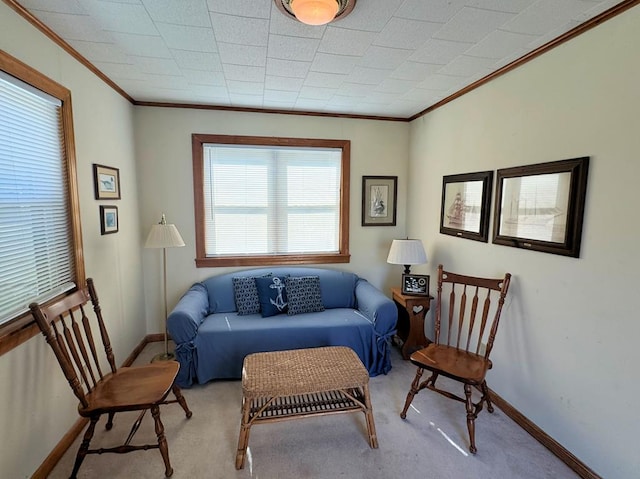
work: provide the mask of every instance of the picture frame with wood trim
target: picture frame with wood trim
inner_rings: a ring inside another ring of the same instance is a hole
[[[110,199],[108,200],[121,199],[120,186],[120,180],[119,169],[103,165],[93,164],[94,184],[95,200]]]
[[[106,206],[100,205],[100,218],[101,234],[103,235],[115,233],[119,232],[119,225],[118,208],[115,206]]]

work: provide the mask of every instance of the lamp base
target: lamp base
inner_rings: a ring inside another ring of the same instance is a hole
[[[162,353],[157,355],[152,358],[151,362],[175,360],[175,354],[170,352],[168,353]]]

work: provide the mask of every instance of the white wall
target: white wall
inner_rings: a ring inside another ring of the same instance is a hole
[[[637,409],[640,324],[635,306],[640,280],[640,270],[637,180],[640,176],[639,93],[640,75],[640,7],[636,7],[564,45],[411,123],[409,206],[407,222],[410,235],[423,239],[432,260],[422,270],[433,274],[438,263],[453,271],[500,277],[506,270],[515,275],[493,354],[494,368],[488,379],[490,387],[600,475],[609,479],[638,477],[640,462],[636,441],[640,420]],[[443,175],[481,171],[579,157],[591,156],[580,259],[576,259],[456,238],[439,234],[440,199]]]
[[[0,48],[71,90],[74,124],[82,229],[87,276],[95,280],[117,361],[122,362],[146,334],[143,311],[141,245],[133,138],[133,106],[25,21],[5,4],[0,1]],[[30,477],[77,419],[77,402],[44,338],[38,335],[0,358],[0,429],[3,437],[0,449],[1,476],[10,478]],[[92,162],[120,168],[122,201],[95,201],[93,195]],[[117,205],[119,209],[120,233],[103,236],[99,233],[99,204]]]
[[[392,239],[406,236],[405,224],[409,127],[407,123],[272,114],[141,107],[137,107],[135,114],[136,148],[137,156],[142,225],[141,235],[146,235],[152,224],[159,221],[162,211],[166,213],[168,222],[176,224],[188,246],[167,250],[168,275],[168,294],[169,310],[192,283],[234,268],[195,268],[195,231],[191,137],[192,133],[263,136],[281,136],[307,138],[351,139],[350,226],[350,241],[351,263],[324,266],[332,268],[353,271],[387,292],[394,283],[398,283],[402,267],[387,265],[386,258]],[[398,175],[397,225],[393,227],[361,227],[361,184],[363,175]],[[147,250],[144,254],[144,262],[148,331],[162,331],[161,288],[161,260],[159,251]]]

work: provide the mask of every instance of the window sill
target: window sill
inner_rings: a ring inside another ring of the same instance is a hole
[[[350,254],[346,253],[339,253],[337,254],[297,255],[276,255],[254,256],[234,256],[212,257],[196,258],[196,267],[200,268],[215,267],[240,266],[254,266],[315,264],[350,263]]]

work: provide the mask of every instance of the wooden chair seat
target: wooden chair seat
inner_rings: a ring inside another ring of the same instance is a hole
[[[167,361],[165,362],[157,362],[142,366],[119,368],[115,373],[106,375],[86,397],[89,406],[85,407],[80,404],[78,410],[81,416],[89,417],[95,414],[102,414],[106,412],[115,412],[148,409],[149,405],[163,401],[171,390],[180,365],[175,361]]]
[[[487,371],[493,367],[489,357],[492,350],[499,323],[502,310],[509,286],[511,275],[507,272],[504,277],[495,279],[474,277],[444,271],[443,266],[439,264],[435,316],[435,340],[425,348],[414,352],[409,358],[417,367],[417,371],[406,398],[405,405],[400,415],[404,419],[413,399],[418,392],[426,388],[465,404],[471,453],[476,453],[475,434],[475,420],[485,404],[489,412],[494,412],[485,378]],[[441,374],[463,384],[464,398],[448,391],[436,387],[436,381]],[[472,388],[477,388],[483,395],[476,404],[472,399]],[[425,380],[420,380],[425,369],[431,371],[431,375]],[[443,294],[443,285],[449,287],[447,294]]]
[[[36,303],[30,305],[31,312],[38,326],[54,353],[69,384],[80,403],[77,408],[80,416],[90,420],[76,457],[70,479],[75,479],[81,465],[87,454],[115,453],[119,454],[152,449],[159,449],[165,466],[165,476],[170,477],[173,473],[169,458],[168,446],[160,413],[160,406],[171,403],[179,403],[188,419],[193,415],[175,382],[180,366],[176,361],[157,362],[141,366],[116,368],[115,360],[96,291],[92,279],[87,279],[86,285],[69,295],[42,306]],[[103,414],[107,414],[106,430],[112,429],[114,414],[127,411],[140,411],[123,445],[106,448],[90,449],[90,444],[98,421]],[[153,417],[157,443],[136,445],[130,444],[148,410]],[[170,391],[176,398],[171,400],[166,399]],[[102,344],[97,343],[94,338],[100,339]]]
[[[488,369],[491,369],[492,365],[491,361],[477,354],[448,346],[433,343],[425,348],[414,352],[409,359],[417,366],[433,371],[437,371],[441,374],[452,379],[474,385],[480,385],[484,378]]]

